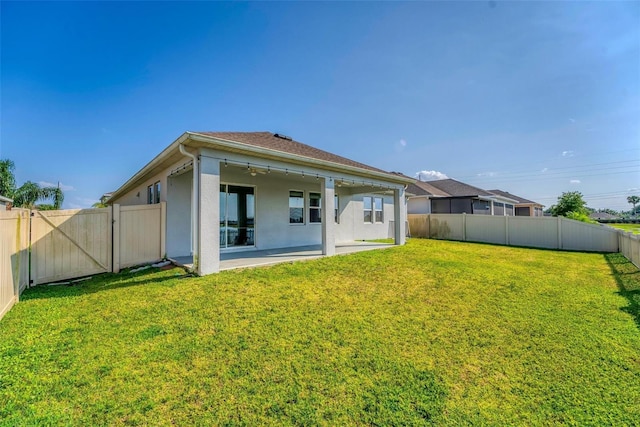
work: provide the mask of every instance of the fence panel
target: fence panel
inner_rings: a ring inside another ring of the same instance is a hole
[[[29,242],[29,210],[15,209],[11,211],[0,211],[0,320],[18,300],[21,292],[28,285],[29,275],[29,256],[28,252]]]
[[[635,235],[629,232],[625,232],[619,231],[618,233],[620,252],[637,267],[640,268],[640,235]]]
[[[114,271],[135,265],[157,261],[163,258],[165,250],[164,246],[166,206],[164,202],[159,204],[128,206],[114,206],[114,215],[116,220],[114,233],[118,234],[117,242],[113,242],[117,249],[114,253]]]
[[[465,215],[466,229],[465,233],[467,241],[482,242],[498,244],[508,244],[507,236],[508,217],[502,216],[478,215]]]
[[[523,217],[513,216],[508,218],[509,224],[509,245],[555,249],[559,249],[559,223],[557,218],[547,217]]]
[[[463,216],[458,214],[429,214],[429,238],[451,240],[464,240],[464,231]]]
[[[612,252],[618,252],[619,248],[617,231],[609,227],[598,224],[590,224],[563,218],[561,218],[562,245],[562,249],[585,251]]]
[[[430,233],[429,232],[429,215],[421,214],[408,214],[408,223],[409,235],[412,237],[428,238]]]
[[[87,209],[48,211],[33,211],[31,221],[31,246],[32,250],[31,275],[34,285],[69,279],[111,271],[111,208],[102,208],[100,209]]]

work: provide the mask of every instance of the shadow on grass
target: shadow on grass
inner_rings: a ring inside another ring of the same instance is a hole
[[[621,253],[611,253],[603,255],[608,264],[619,288],[619,294],[625,297],[629,302],[629,306],[620,309],[632,315],[638,327],[640,328],[640,270],[628,260]]]
[[[23,301],[35,299],[62,298],[67,298],[116,289],[143,285],[156,284],[170,284],[171,281],[193,276],[185,273],[183,269],[177,267],[168,271],[168,274],[157,277],[156,274],[162,270],[155,268],[150,269],[143,272],[133,273],[122,272],[117,274],[111,273],[107,273],[96,275],[90,279],[73,283],[68,285],[64,284],[52,286],[44,284],[25,290],[20,298]]]

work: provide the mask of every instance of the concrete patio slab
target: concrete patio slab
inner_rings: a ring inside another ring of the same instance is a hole
[[[247,268],[270,265],[287,262],[300,261],[314,259],[323,257],[322,252],[321,245],[314,245],[300,247],[260,250],[253,250],[234,252],[222,252],[220,255],[220,271],[242,268]],[[350,243],[336,245],[336,255],[341,255],[364,251],[394,247],[396,245],[383,243],[369,242],[354,242]],[[193,268],[193,260],[191,256],[185,257],[176,257],[170,259],[176,265],[184,267],[190,270]]]

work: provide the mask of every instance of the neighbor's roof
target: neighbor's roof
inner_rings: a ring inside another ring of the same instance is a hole
[[[495,189],[496,190],[489,190],[490,192],[499,196],[510,198],[517,201],[518,204],[534,204],[538,205],[543,206],[542,204],[523,198],[504,191]]]
[[[605,220],[612,219],[616,219],[619,217],[605,212],[594,212],[589,215],[590,220],[591,219],[598,219]]]
[[[493,196],[495,195],[477,187],[472,186],[453,179],[442,179],[444,180],[439,180],[424,182],[421,184],[427,184],[437,190],[437,191],[445,193],[446,196],[454,197],[477,196]],[[434,195],[439,195],[441,194],[431,193]]]
[[[3,202],[8,203],[12,203],[13,201],[12,199],[5,197],[1,195],[0,196],[0,201]]]
[[[190,132],[190,133],[208,136],[219,139],[244,144],[308,158],[335,163],[347,166],[385,173],[389,174],[389,172],[333,154],[283,136],[269,132]]]
[[[429,196],[438,196],[447,197],[451,195],[433,186],[427,182],[420,181],[416,181],[412,184],[409,184],[406,192],[420,196],[428,195]]]

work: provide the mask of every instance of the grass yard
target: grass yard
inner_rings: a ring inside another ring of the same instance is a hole
[[[184,278],[180,269],[100,276],[72,287],[39,287],[29,290],[0,323],[0,425],[452,425],[638,425],[640,418],[640,273],[620,255],[572,253],[453,242],[412,239],[406,246],[244,271],[230,271],[202,278]]]
[[[607,223],[606,225],[623,230],[627,232],[631,232],[635,234],[640,234],[640,224],[626,223]]]

